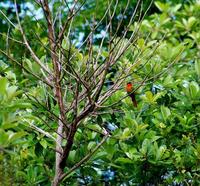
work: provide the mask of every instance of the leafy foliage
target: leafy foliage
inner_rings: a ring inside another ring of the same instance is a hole
[[[125,55],[121,57],[118,63],[113,66],[108,75],[109,82],[104,87],[103,92],[107,90],[111,84],[123,76],[124,67],[129,68],[132,73],[128,80],[133,81],[137,91],[136,97],[139,106],[135,109],[123,89],[119,90],[105,102],[103,106],[114,105],[113,110],[103,108],[98,110],[101,114],[92,116],[83,121],[75,136],[74,144],[68,158],[67,171],[95,148],[99,143],[106,130],[111,134],[104,144],[92,157],[89,161],[74,171],[63,181],[63,185],[91,184],[91,185],[104,183],[114,185],[144,185],[157,184],[175,185],[188,184],[199,185],[200,151],[199,139],[200,109],[200,58],[199,53],[200,41],[199,26],[200,6],[198,2],[184,5],[158,2],[154,4],[160,12],[150,15],[142,23],[139,36],[136,40],[137,50],[133,47],[128,48]],[[54,175],[54,159],[55,132],[56,124],[50,119],[58,113],[58,107],[48,88],[42,84],[38,85],[31,74],[19,69],[23,74],[17,78],[10,68],[1,61],[0,92],[0,177],[4,178],[2,182],[8,185],[13,182],[22,185],[34,184],[49,185]],[[82,73],[86,70],[87,52],[80,52],[73,46],[71,49],[75,55],[72,59],[72,66]],[[35,72],[40,76],[42,72],[37,65],[30,60],[27,55],[23,60],[23,67]],[[43,61],[52,68],[48,62],[48,55],[43,57],[43,50],[35,43],[35,48]],[[70,104],[73,99],[73,93],[68,91],[66,103]],[[69,43],[66,37],[62,44],[66,51],[69,51]],[[139,86],[146,76],[150,81],[142,86]],[[70,122],[75,115],[72,111],[67,116]],[[90,2],[85,14],[90,17]],[[129,31],[133,32],[138,23],[136,21]],[[37,33],[42,37],[43,32],[39,25]],[[102,58],[108,57],[105,49],[102,53]],[[44,106],[50,109],[52,116],[45,110]],[[12,31],[13,36],[17,36],[18,32]],[[10,180],[9,177],[15,172],[16,174]],[[78,17],[77,24],[83,21]],[[120,45],[127,43],[125,38]],[[31,31],[28,31],[28,37],[31,37]],[[106,2],[100,0],[100,5]],[[17,50],[13,44],[13,51]],[[27,101],[27,94],[31,100]],[[78,32],[83,32],[79,27]],[[18,87],[24,90],[25,94]],[[38,126],[42,131],[38,131]]]
[[[124,100],[121,105],[116,107],[116,112],[112,113],[108,113],[90,121],[94,128],[98,122],[112,130],[112,136],[104,145],[101,151],[94,156],[89,165],[83,167],[76,173],[78,177],[82,177],[81,181],[85,184],[89,183],[98,184],[105,182],[112,184],[140,185],[155,184],[179,184],[190,183],[194,185],[199,183],[199,137],[199,105],[200,101],[199,80],[199,54],[198,47],[199,43],[192,38],[198,34],[198,27],[199,23],[198,19],[200,7],[198,3],[189,5],[182,6],[178,3],[175,7],[159,2],[154,3],[161,10],[161,14],[154,14],[142,22],[141,36],[151,33],[145,42],[144,38],[138,40],[138,47],[145,52],[150,52],[151,46],[156,39],[161,39],[162,33],[166,34],[156,51],[156,55],[151,58],[151,63],[145,64],[145,68],[140,73],[140,77],[135,77],[133,73],[134,81],[142,79],[144,73],[148,73],[149,69],[153,67],[153,73],[160,73],[161,67],[163,67],[176,57],[180,50],[179,42],[185,43],[186,48],[178,57],[181,61],[174,64],[173,67],[153,83],[144,86],[138,90],[139,107],[134,109],[128,97]],[[90,149],[97,139],[95,132],[89,132],[87,129],[83,138],[75,138],[82,143],[86,140],[86,135],[90,142],[88,148]],[[109,100],[109,105],[120,99],[124,93],[124,89]],[[123,58],[123,65],[128,65],[134,57],[132,52],[128,60]],[[76,152],[75,157],[81,155]],[[118,112],[121,108],[123,112]],[[86,169],[90,172],[85,173]],[[84,133],[85,128],[81,133]],[[127,57],[129,52],[127,50]]]

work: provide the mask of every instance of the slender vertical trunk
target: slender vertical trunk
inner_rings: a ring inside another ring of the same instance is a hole
[[[62,171],[60,167],[59,166],[59,165],[61,161],[61,156],[60,152],[62,152],[62,150],[61,146],[63,138],[62,139],[63,131],[63,127],[64,127],[63,123],[59,120],[59,125],[57,131],[56,147],[56,155],[55,170],[55,174],[54,179],[52,183],[52,186],[58,186],[60,182],[60,176],[62,175]]]
[[[55,176],[53,182],[52,181],[52,186],[59,186],[60,182],[60,181],[59,177],[61,176]]]
[[[48,38],[50,47],[52,63],[53,65],[54,85],[54,92],[58,105],[60,114],[58,123],[58,127],[57,132],[58,132],[57,137],[56,150],[56,163],[54,180],[52,184],[54,186],[60,185],[59,184],[61,180],[60,178],[63,173],[63,168],[60,167],[60,164],[63,154],[61,146],[62,140],[62,136],[64,132],[67,133],[66,123],[65,110],[64,102],[63,97],[63,93],[61,81],[61,72],[62,68],[61,63],[57,54],[58,54],[58,47],[56,41],[56,36],[51,9],[50,9],[48,0],[43,0],[41,3],[47,21],[48,31]]]

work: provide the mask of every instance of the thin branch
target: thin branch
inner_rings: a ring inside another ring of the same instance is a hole
[[[49,133],[40,128],[33,124],[33,121],[31,124],[28,120],[24,119],[22,120],[27,123],[28,123],[30,127],[34,129],[40,133],[52,139],[53,139],[53,141],[57,143],[56,139]],[[60,144],[58,144],[60,148],[61,151],[62,148]]]
[[[0,10],[0,12],[6,19],[15,29],[18,29],[16,25],[6,16],[2,10]]]
[[[108,13],[109,10],[113,2],[113,0],[111,0],[111,1],[108,6],[108,7],[105,12],[101,19],[100,20],[95,27],[87,36],[80,46],[78,47],[78,51],[79,53],[81,49],[85,44],[90,37],[91,33],[92,35],[96,29],[100,26],[102,22],[105,18]],[[68,60],[71,60],[75,55],[76,54],[72,55],[70,59]]]
[[[75,7],[78,2],[79,1],[75,1],[74,6],[73,6],[71,10],[70,8],[71,15],[69,16],[68,17],[66,22],[65,22],[63,27],[61,31],[58,36],[57,43],[60,42],[62,42],[64,34],[65,31],[67,27],[69,22],[80,10],[85,3],[86,0],[79,6],[79,8],[74,12]]]
[[[66,124],[65,109],[63,99],[61,86],[60,82],[61,70],[61,64],[59,63],[59,59],[57,55],[56,54],[56,40],[55,31],[53,25],[50,8],[49,7],[48,0],[44,0],[42,4],[42,6],[46,19],[48,27],[48,35],[51,52],[51,57],[53,65],[54,71],[54,75],[55,93],[55,97],[57,98],[58,106],[59,104],[59,109],[62,120],[62,123],[63,121],[65,126]],[[66,127],[66,131],[67,133],[67,129]]]
[[[31,54],[31,55],[37,64],[46,72],[51,76],[52,74],[48,68],[43,64],[34,52],[30,46],[26,37],[23,29],[22,28],[21,23],[20,21],[18,12],[17,7],[16,0],[14,0],[15,4],[16,13],[17,19],[19,25],[19,29],[23,38],[25,44],[27,48]]]
[[[24,45],[26,44],[21,41],[15,39],[11,37],[10,37],[4,33],[0,33],[0,35],[7,37],[7,39],[8,39],[15,42],[20,44]]]
[[[137,91],[141,86],[143,86],[146,81],[149,81],[153,79],[153,81],[155,81],[164,74],[168,72],[168,71],[171,67],[178,59],[180,55],[180,53],[181,55],[184,49],[182,49],[176,57],[166,68],[166,70],[161,72],[153,77],[152,77],[148,79],[146,78],[149,76],[146,76],[144,80],[131,92],[133,92]],[[112,107],[117,104],[121,102],[124,99],[130,95],[123,96],[121,99],[114,103],[110,105],[103,106],[99,106],[100,105],[104,103],[111,95],[107,95],[104,99],[105,100],[101,100],[101,103],[98,103],[98,104],[99,108],[105,108]],[[112,94],[118,90],[117,88],[116,90],[113,90],[115,91],[110,94]],[[148,73],[150,74],[153,69],[152,67],[152,70]]]
[[[44,79],[33,73],[22,65],[22,64],[9,55],[4,51],[0,49],[0,52],[3,54],[9,59],[14,62],[20,67],[26,71],[26,72],[30,74],[37,79],[41,81],[51,87],[52,87],[51,81],[50,83],[47,79]]]
[[[88,161],[92,156],[103,144],[107,139],[109,137],[109,133],[107,133],[103,138],[99,144],[89,153],[82,159],[71,168],[68,172],[63,174],[60,179],[62,181],[64,179],[74,171],[78,168],[84,163]]]

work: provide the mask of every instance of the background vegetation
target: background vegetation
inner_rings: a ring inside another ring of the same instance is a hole
[[[135,20],[127,31],[131,34],[140,23],[140,28],[137,32],[138,38],[134,41],[134,46],[130,46],[111,68],[109,68],[103,88],[105,94],[114,83],[120,80],[121,74],[126,68],[130,68],[131,73],[111,96],[101,105],[100,109],[91,113],[87,118],[83,120],[75,135],[73,145],[70,151],[64,171],[68,173],[60,185],[174,185],[200,185],[200,103],[200,34],[199,30],[200,22],[200,1],[155,1],[145,17],[141,22]],[[32,59],[28,50],[19,42],[23,42],[22,38],[18,31],[6,22],[2,12],[16,25],[14,5],[11,1],[8,8],[2,3],[0,29],[1,27],[0,57],[0,185],[50,185],[55,175],[55,143],[57,124],[55,117],[59,115],[59,109],[51,89],[39,80],[34,75],[42,76],[41,68]],[[77,16],[73,23],[71,38],[73,42],[69,44],[67,38],[63,40],[62,46],[67,51],[72,50],[75,56],[72,60],[72,67],[81,74],[84,70],[88,55],[87,46],[79,52],[77,48],[90,32],[90,23],[93,19],[100,20],[106,10],[107,1],[98,1],[98,5],[94,0],[86,2],[81,14]],[[35,10],[39,10],[37,4],[33,4],[33,14],[29,13],[28,1],[17,1],[20,15],[26,35],[34,50],[43,62],[49,61],[49,56],[45,52],[44,46],[34,39],[39,36],[44,44],[48,43],[45,37],[46,27],[40,27],[45,23],[43,18],[36,20],[33,15]],[[125,92],[124,87],[127,81],[134,82],[138,104],[137,108],[133,107],[132,102]],[[94,50],[97,53],[108,20],[104,20],[101,25],[96,31],[93,44]],[[113,29],[120,19],[120,10],[126,6],[126,1],[122,2],[113,19]],[[129,14],[116,34],[121,37],[125,28],[129,23]],[[106,41],[101,52],[100,64],[108,55]],[[78,161],[95,150],[89,159],[74,169]],[[110,134],[99,149],[94,149],[100,144],[105,132]],[[69,87],[76,83],[70,76],[65,82]],[[72,93],[67,92],[68,104],[74,99]],[[65,116],[72,122],[74,116],[72,111]],[[145,2],[142,11],[143,15],[150,2]],[[52,8],[57,10],[60,1],[56,1]],[[132,7],[136,6],[135,1],[131,1],[130,14],[131,16]],[[80,110],[85,103],[80,102]],[[60,145],[65,146],[66,140]],[[7,37],[15,38],[17,42],[13,40]]]

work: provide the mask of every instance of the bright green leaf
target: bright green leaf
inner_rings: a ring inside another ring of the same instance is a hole
[[[7,86],[8,86],[8,82],[7,78],[3,77],[0,77],[0,94],[3,94],[1,95],[5,94]]]
[[[199,87],[199,86],[196,82],[192,81],[189,86],[190,94],[192,99],[195,99],[198,93],[200,88]]]
[[[90,142],[89,143],[87,147],[88,150],[92,150],[96,145],[96,142],[92,141]]]
[[[198,76],[200,79],[200,60],[196,60],[195,63],[195,69]]]
[[[169,108],[162,105],[161,108],[161,112],[164,120],[166,121],[171,114],[170,109]]]
[[[40,143],[43,147],[45,150],[47,147],[47,141],[45,139],[41,139],[43,140],[40,140]]]

